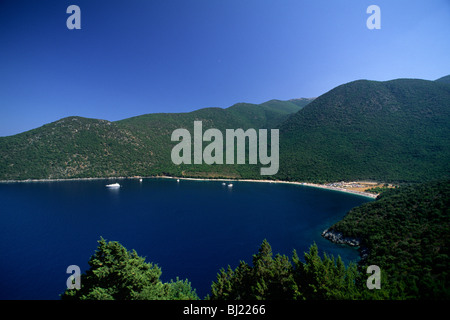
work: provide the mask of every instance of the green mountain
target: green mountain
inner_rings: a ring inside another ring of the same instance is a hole
[[[171,142],[171,133],[178,128],[187,128],[192,134],[194,120],[203,121],[203,130],[214,128],[221,130],[243,128],[280,128],[280,166],[278,174],[269,178],[290,180],[319,182],[349,180],[374,180],[388,182],[419,182],[450,176],[450,85],[444,77],[435,81],[415,79],[400,79],[384,82],[360,80],[341,85],[315,99],[271,100],[261,104],[238,103],[228,108],[207,108],[187,113],[170,113],[148,114],[114,122],[76,117],[69,117],[17,135],[0,138],[0,180],[60,178],[173,175],[195,177],[268,178],[260,175],[261,165],[174,165],[171,160],[171,150],[178,142]]]
[[[425,181],[450,175],[450,85],[441,81],[429,81],[413,79],[399,79],[383,82],[360,80],[339,86],[319,97],[288,119],[280,128],[280,165],[279,178],[306,181],[333,181],[367,179],[386,181],[408,181],[412,182]]]
[[[186,128],[193,132],[193,124],[195,120],[203,121],[203,130],[214,127],[223,130],[230,128],[272,128],[286,120],[290,113],[298,111],[312,99],[300,99],[293,101],[285,101],[273,100],[261,105],[240,103],[226,109],[216,108],[207,108],[187,113],[148,114],[114,122],[78,117],[69,117],[17,135],[0,138],[0,180],[98,177],[166,175],[191,175],[241,177],[240,171],[244,170],[249,175],[251,170],[253,176],[257,174],[256,166],[251,167],[223,165],[177,166],[172,163],[170,156],[171,150],[176,143],[171,141],[171,133],[178,128]]]

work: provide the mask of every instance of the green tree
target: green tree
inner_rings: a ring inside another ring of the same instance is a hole
[[[308,252],[304,254],[305,263],[300,260],[296,252],[294,250],[293,260],[295,268],[295,277],[299,290],[296,294],[295,299],[317,299],[321,300],[328,299],[355,299],[359,296],[356,287],[356,279],[358,274],[357,267],[353,262],[346,268],[340,256],[336,259],[325,254],[323,259],[319,256],[317,244],[313,244],[310,248]]]
[[[267,240],[264,240],[261,245],[257,254],[253,255],[253,267],[242,261],[234,271],[229,265],[227,270],[221,269],[217,277],[216,281],[212,283],[210,300],[260,300],[291,299],[296,287],[292,272],[292,265],[288,257],[277,254],[274,260],[271,247]]]
[[[292,265],[288,257],[277,254],[273,260],[272,256],[273,256],[271,247],[267,240],[264,240],[257,254],[253,256],[253,267],[252,271],[253,279],[252,293],[254,298],[259,300],[266,299],[282,299],[291,298],[296,287],[292,273]]]
[[[358,272],[356,264],[350,264],[347,268],[340,257],[336,258],[325,255],[323,259],[318,255],[318,248],[315,244],[311,246],[309,252],[304,255],[305,262],[301,261],[296,252],[293,253],[292,261],[286,256],[278,254],[273,258],[272,250],[270,244],[264,240],[257,254],[253,255],[253,267],[242,261],[238,267],[233,271],[229,265],[227,271],[221,269],[216,281],[212,283],[210,300],[281,300],[304,299],[356,299],[360,298],[358,287],[364,277]]]
[[[145,258],[138,256],[135,250],[129,251],[118,242],[108,242],[102,238],[98,242],[98,247],[95,253],[89,261],[90,269],[85,272],[81,277],[81,287],[79,290],[73,289],[67,289],[61,296],[62,299],[96,300],[133,300],[137,299],[142,300],[146,299],[153,300],[167,300],[198,299],[198,297],[188,281],[182,281],[178,279],[167,283],[162,283],[160,279],[161,273],[161,269],[156,265],[145,262]]]

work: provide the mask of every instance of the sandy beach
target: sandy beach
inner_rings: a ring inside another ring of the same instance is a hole
[[[165,176],[161,176],[156,178],[178,179],[183,180],[207,181],[225,181],[229,182],[236,181],[249,182],[272,183],[278,183],[298,185],[319,188],[341,192],[349,193],[367,197],[375,199],[379,195],[377,194],[343,188],[319,184],[316,184],[304,182],[297,182],[278,180],[267,180],[245,179],[231,179],[219,178],[215,179],[201,178],[175,177]]]

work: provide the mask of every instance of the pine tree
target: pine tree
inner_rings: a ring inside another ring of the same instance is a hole
[[[212,283],[210,300],[278,300],[291,299],[296,289],[296,285],[293,276],[292,270],[292,265],[288,257],[277,254],[274,260],[271,247],[267,240],[263,240],[257,254],[253,255],[253,266],[250,266],[242,260],[238,267],[233,271],[229,265],[227,271],[222,268],[217,276],[217,280]]]
[[[99,300],[122,300],[143,299],[158,300],[162,299],[166,300],[177,299],[199,299],[187,280],[185,282],[178,279],[176,282],[162,283],[160,279],[161,273],[161,269],[156,265],[145,262],[145,258],[138,256],[135,250],[129,251],[118,242],[108,242],[102,238],[98,242],[98,247],[95,253],[89,261],[90,269],[85,272],[81,277],[81,289],[67,289],[61,296],[62,299]]]

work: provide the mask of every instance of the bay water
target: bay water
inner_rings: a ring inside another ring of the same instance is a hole
[[[235,181],[224,183],[220,181],[202,181],[155,178],[145,178],[141,182],[137,179],[112,179],[0,183],[0,299],[59,299],[59,295],[66,289],[67,269],[68,265],[78,265],[83,273],[89,268],[88,261],[97,248],[97,241],[102,237],[109,241],[118,241],[129,250],[134,249],[149,262],[156,264],[162,269],[161,281],[165,282],[175,278],[188,279],[201,299],[208,294],[220,268],[236,267],[242,259],[250,264],[264,238],[269,242],[274,253],[287,254],[290,258],[295,248],[301,258],[313,243],[317,244],[321,253],[342,257],[345,263],[360,259],[356,249],[334,244],[321,237],[321,232],[344,217],[349,210],[372,199],[361,196],[340,192],[298,185]],[[121,187],[117,189],[107,189],[104,185],[119,182]]]

